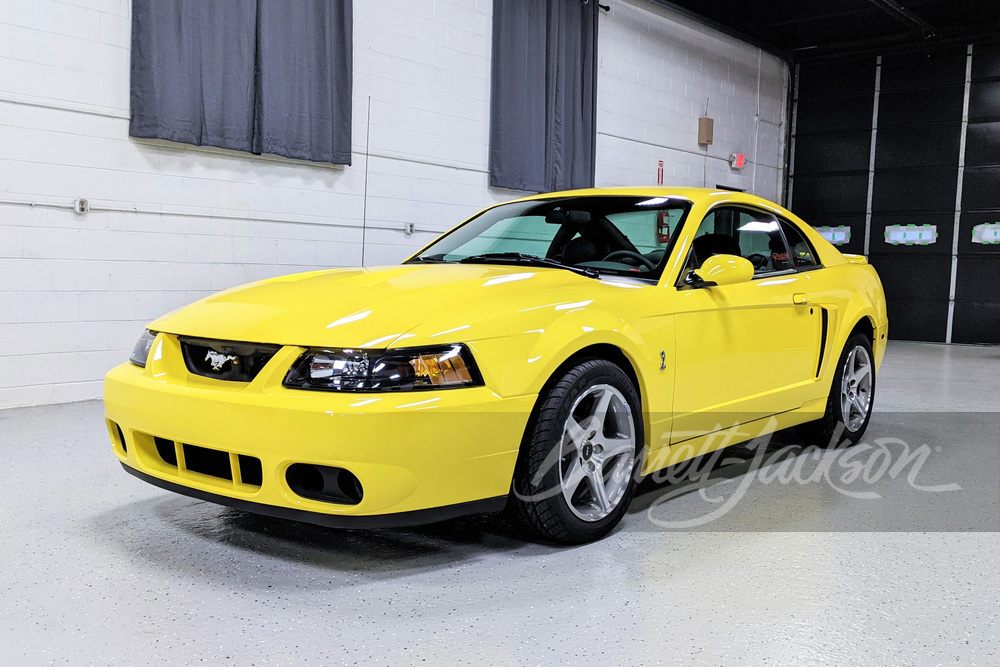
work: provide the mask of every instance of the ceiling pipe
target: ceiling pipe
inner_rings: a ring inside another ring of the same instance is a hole
[[[921,32],[926,39],[936,34],[936,29],[927,22],[909,10],[902,6],[894,0],[869,0],[869,2],[899,21]]]

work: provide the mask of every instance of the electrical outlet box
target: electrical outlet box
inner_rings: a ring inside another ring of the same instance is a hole
[[[714,128],[714,119],[707,117],[702,117],[698,119],[698,144],[704,146],[711,145],[713,142]]]

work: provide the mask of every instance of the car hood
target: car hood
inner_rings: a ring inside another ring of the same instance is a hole
[[[532,308],[534,304],[573,303],[574,299],[593,298],[597,292],[614,290],[607,282],[588,278],[566,270],[517,266],[496,266],[472,264],[415,264],[365,269],[337,269],[281,277],[234,288],[209,297],[160,318],[148,325],[151,330],[196,337],[311,347],[387,347],[414,337],[408,332],[425,324],[440,322],[445,329],[436,332],[437,342],[446,343],[461,339],[462,322],[502,319],[508,313]]]

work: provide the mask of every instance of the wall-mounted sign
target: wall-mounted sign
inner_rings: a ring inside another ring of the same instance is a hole
[[[833,245],[843,245],[849,243],[851,236],[851,228],[848,226],[839,226],[835,227],[819,227],[815,228],[817,232]]]
[[[973,235],[972,242],[980,244],[1000,244],[1000,222],[996,223],[989,223],[977,225],[973,229]]]
[[[938,234],[936,225],[910,225],[895,225],[886,227],[884,235],[886,244],[897,245],[928,245],[936,243]]]

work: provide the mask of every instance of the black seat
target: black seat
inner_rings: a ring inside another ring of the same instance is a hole
[[[580,236],[569,241],[564,248],[562,252],[562,261],[568,264],[578,265],[582,263],[602,260],[610,252],[606,244],[591,236],[588,237]]]
[[[701,266],[704,261],[713,255],[726,254],[738,256],[742,256],[742,252],[738,241],[730,235],[717,233],[701,235],[693,240],[693,250],[697,266]]]

